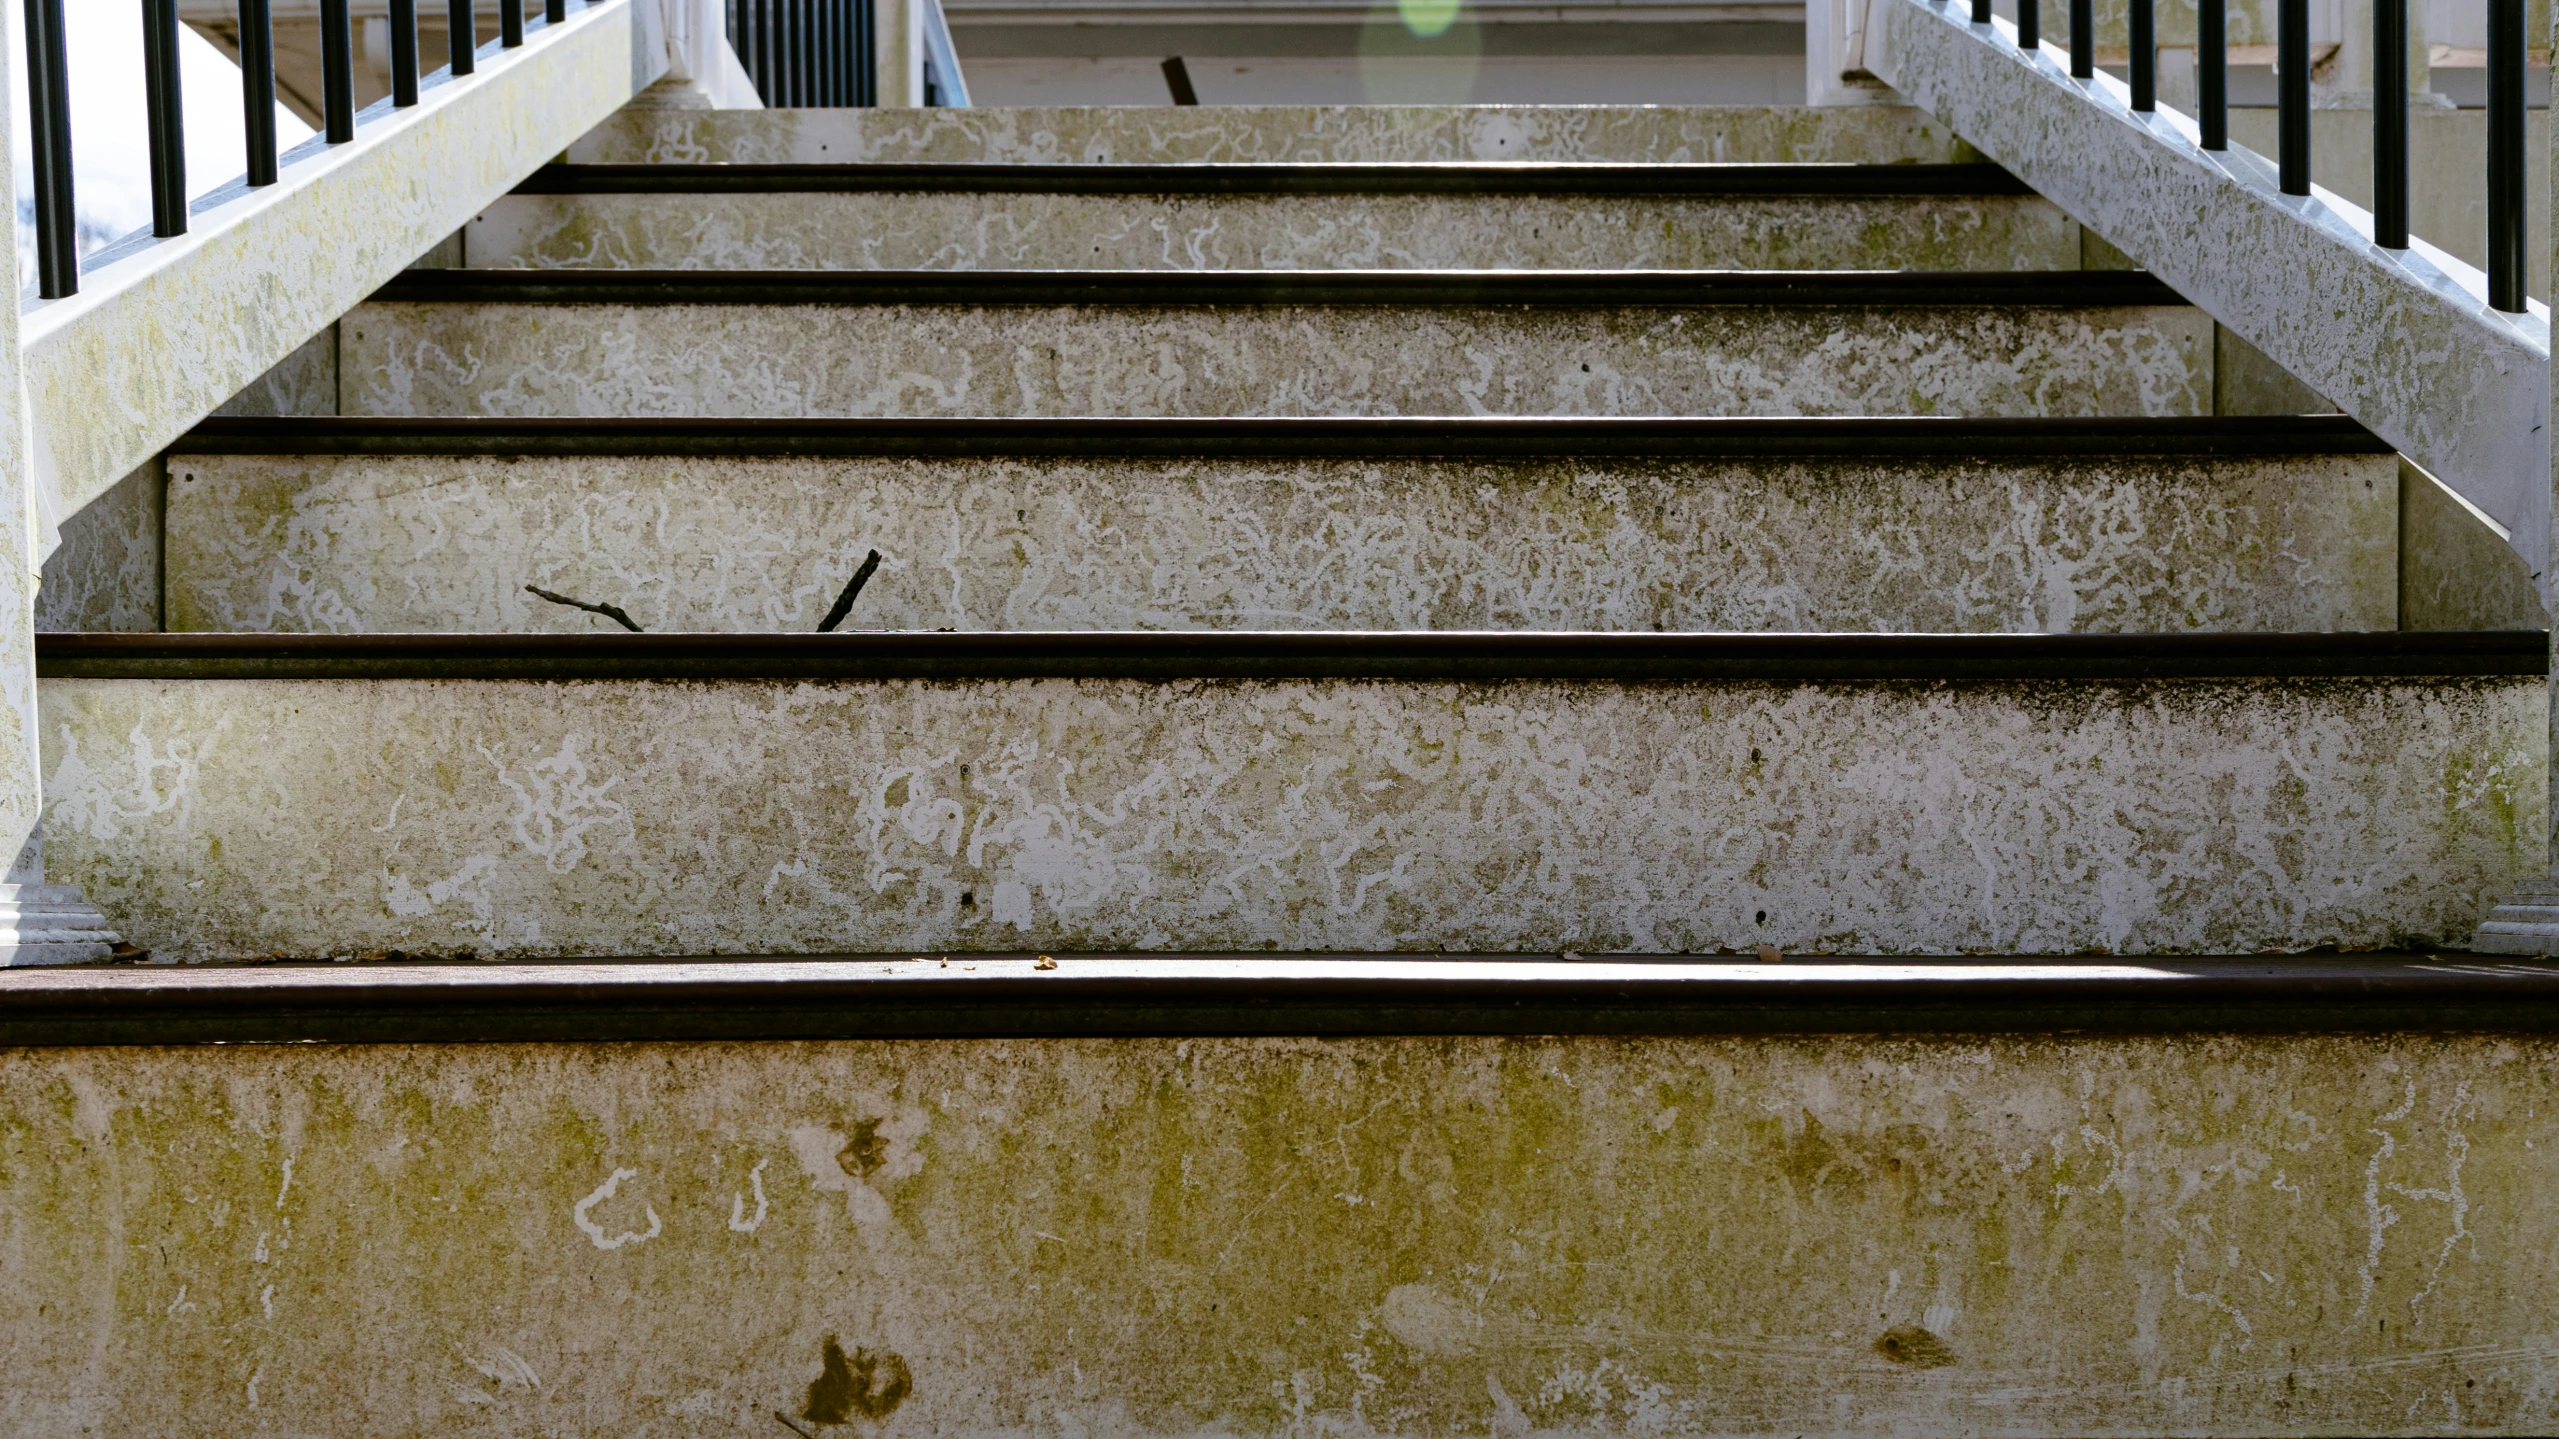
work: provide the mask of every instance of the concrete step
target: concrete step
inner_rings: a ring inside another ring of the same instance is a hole
[[[624,109],[572,146],[568,158],[577,162],[723,163],[981,162],[1008,163],[1205,162],[1377,163],[1467,161],[1702,163],[1962,163],[1983,158],[1934,117],[1911,107],[1456,105],[1363,105],[1359,106],[1043,107],[701,111]]]
[[[2080,230],[2062,212],[1992,165],[1499,165],[552,165],[482,212],[465,230],[464,263],[476,267],[756,270],[795,269],[1341,270],[1541,269],[2040,270],[2080,268]]]
[[[133,940],[173,959],[470,951],[505,956],[1064,949],[1752,952],[2217,952],[2455,940],[2543,857],[2547,733],[2543,636],[2494,633],[2302,636],[1171,635],[45,636],[38,646],[51,877],[83,887]]]
[[[2551,967],[2335,956],[2267,964],[1617,965],[1034,959],[959,963],[169,968],[0,973],[0,1119],[8,1128],[13,1402],[104,1434],[192,1434],[229,1406],[287,1434],[1057,1432],[1129,1435],[1321,1431],[1692,1433],[2385,1433],[2452,1394],[2482,1430],[2551,1430],[2545,1269],[2559,1210],[2559,1054]]]
[[[420,271],[408,272],[339,325],[339,402],[346,414],[775,417],[937,415],[2198,415],[2212,408],[2213,322],[2149,277],[2131,273],[1859,274],[1222,272],[1198,273]]]
[[[2386,444],[2338,417],[2190,420],[1614,420],[618,421],[214,420],[173,448],[168,465],[165,624],[175,630],[588,632],[613,622],[536,599],[526,585],[616,605],[649,631],[811,631],[872,549],[883,557],[848,621],[857,628],[991,630],[2380,631],[2398,627],[2399,469]]]

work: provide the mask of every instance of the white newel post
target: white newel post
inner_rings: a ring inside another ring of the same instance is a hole
[[[11,304],[0,322],[0,469],[0,852],[15,856],[0,888],[0,966],[75,963],[108,958],[118,938],[102,914],[86,903],[76,887],[45,884],[41,827],[41,764],[34,656],[34,602],[41,562],[29,416],[21,363],[19,311]],[[14,105],[6,70],[0,68],[0,173],[9,173]],[[16,54],[19,42],[9,5],[0,5],[0,54]],[[8,205],[0,237],[13,261],[17,253],[17,209]]]
[[[877,103],[880,107],[915,107],[924,105],[925,48],[922,18],[917,0],[876,0],[874,12],[878,86]]]
[[[1864,53],[1869,0],[1806,0],[1806,104],[1814,106],[1845,106],[1907,103],[1899,95],[1868,73]]]

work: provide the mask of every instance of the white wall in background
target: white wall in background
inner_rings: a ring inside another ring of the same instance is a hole
[[[102,0],[76,0],[65,6],[68,42],[75,206],[84,234],[84,248],[149,225],[151,217],[140,5]],[[193,31],[179,28],[189,193],[196,196],[244,173],[245,124],[238,67]],[[33,196],[23,25],[14,14],[7,28],[10,99],[14,109],[14,171],[21,211]],[[311,136],[313,130],[279,104],[275,112],[280,150]],[[21,229],[21,284],[32,274],[32,236]]]

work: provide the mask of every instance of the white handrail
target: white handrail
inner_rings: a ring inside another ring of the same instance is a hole
[[[533,27],[522,47],[483,52],[475,75],[426,87],[415,106],[369,112],[350,143],[315,148],[281,169],[277,184],[239,191],[194,216],[186,235],[148,241],[82,276],[79,294],[26,307],[18,318],[38,562],[53,548],[59,521],[87,505],[669,70],[663,0],[601,0],[571,10],[563,24]]]
[[[2418,463],[2500,525],[2530,566],[2546,603],[2559,596],[2551,561],[2550,312],[2536,301],[2521,315],[2492,310],[2483,273],[2422,240],[2401,251],[2375,246],[2369,213],[2322,189],[2306,197],[2282,194],[2271,163],[2247,150],[2204,151],[2195,122],[2170,110],[2134,113],[2127,88],[2106,74],[2074,80],[2058,47],[2022,53],[2006,20],[1976,27],[1965,9],[1928,0],[1871,0],[1863,28],[1863,67],[1997,162]]]

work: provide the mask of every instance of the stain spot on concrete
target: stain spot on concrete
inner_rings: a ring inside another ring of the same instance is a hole
[[[875,1352],[857,1346],[848,1357],[835,1334],[823,1339],[821,1373],[808,1387],[801,1418],[818,1425],[843,1425],[857,1418],[877,1421],[890,1417],[912,1390],[911,1372],[902,1357],[890,1351]]]
[[[852,1136],[836,1155],[837,1165],[848,1175],[857,1179],[867,1179],[886,1164],[889,1140],[878,1133],[883,1120],[865,1119],[854,1123]]]
[[[1949,1366],[1956,1362],[1956,1355],[1941,1338],[1925,1328],[1915,1325],[1898,1325],[1887,1330],[1873,1344],[1874,1351],[1894,1364],[1923,1369]]]

